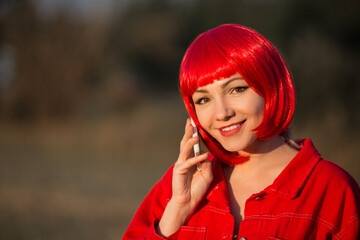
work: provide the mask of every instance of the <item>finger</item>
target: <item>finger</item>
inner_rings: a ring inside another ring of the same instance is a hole
[[[186,122],[185,128],[185,132],[183,137],[180,143],[180,151],[181,151],[188,140],[192,137],[193,131],[193,127],[191,125],[189,117]]]
[[[212,166],[212,163],[208,158],[206,159],[205,160],[201,162],[196,164],[196,167],[198,171],[206,170],[210,168],[211,170]]]
[[[193,137],[191,137],[191,138],[187,140],[180,152],[179,157],[179,161],[186,161],[186,160],[189,156],[191,151],[192,151],[194,145],[199,141],[199,137],[197,136]]]
[[[182,149],[189,138],[189,136],[190,126],[189,121],[186,121],[184,132],[184,134],[181,140],[180,145],[180,150]]]
[[[196,157],[191,158],[184,162],[183,166],[182,164],[182,169],[185,170],[187,170],[198,164],[203,162],[207,160],[209,153],[204,153]]]

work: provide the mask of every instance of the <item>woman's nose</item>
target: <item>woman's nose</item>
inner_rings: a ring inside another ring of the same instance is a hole
[[[220,100],[217,102],[216,111],[216,119],[220,121],[224,121],[228,120],[234,116],[235,115],[235,111],[234,110],[228,102],[225,101],[227,100]]]

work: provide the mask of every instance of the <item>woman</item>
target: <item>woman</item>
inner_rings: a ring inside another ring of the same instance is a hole
[[[289,71],[277,50],[268,40],[253,30],[239,25],[227,24],[210,30],[198,36],[187,51],[183,59],[180,71],[180,87],[185,105],[190,116],[194,121],[209,152],[193,157],[192,148],[199,141],[199,137],[192,137],[194,131],[188,119],[186,124],[185,133],[180,145],[180,154],[175,164],[155,186],[140,206],[125,234],[123,239],[359,239],[360,212],[359,208],[360,190],[354,179],[338,166],[321,158],[309,139],[296,142],[291,139],[288,128],[293,115],[295,103],[293,82]]]

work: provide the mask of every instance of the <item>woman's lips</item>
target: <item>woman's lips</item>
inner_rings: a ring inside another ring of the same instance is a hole
[[[230,136],[235,134],[240,131],[241,128],[243,124],[246,120],[243,121],[235,124],[230,125],[225,127],[219,128],[219,130],[222,136]]]

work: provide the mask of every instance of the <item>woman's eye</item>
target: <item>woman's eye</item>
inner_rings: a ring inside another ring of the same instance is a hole
[[[232,88],[230,92],[233,93],[239,93],[244,92],[247,88],[248,90],[248,86],[241,86],[243,87],[238,87]]]
[[[200,98],[200,99],[195,102],[195,103],[200,105],[203,104],[204,104],[210,101],[210,99],[208,98]]]

